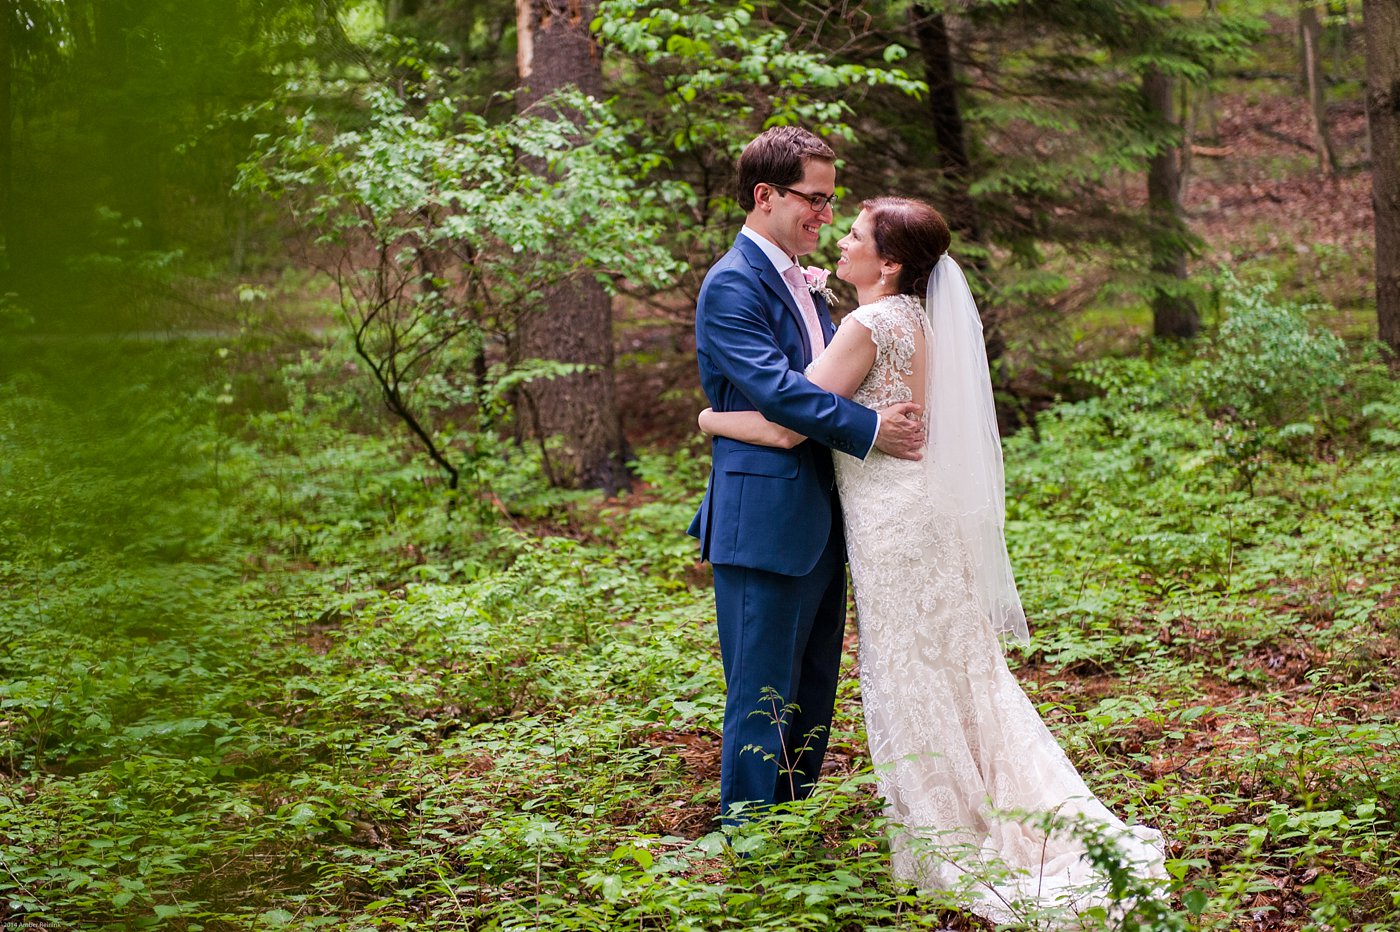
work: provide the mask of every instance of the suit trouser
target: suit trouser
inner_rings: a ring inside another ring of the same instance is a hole
[[[827,745],[836,692],[845,624],[845,556],[840,534],[833,532],[813,572],[799,578],[731,565],[713,566],[719,636],[727,690],[721,762],[721,813],[727,817],[733,803],[744,800],[764,805],[806,797],[819,775]]]

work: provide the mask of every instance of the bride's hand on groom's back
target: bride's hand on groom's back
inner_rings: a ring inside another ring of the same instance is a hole
[[[922,459],[926,436],[922,416],[922,406],[912,402],[902,402],[879,410],[880,423],[875,443],[876,448],[888,455],[898,458],[912,460]]]

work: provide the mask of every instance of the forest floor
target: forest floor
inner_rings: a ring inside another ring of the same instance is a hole
[[[1196,265],[1199,272],[1223,265],[1247,276],[1256,270],[1273,274],[1290,295],[1334,308],[1339,316],[1330,323],[1344,336],[1374,336],[1374,228],[1364,106],[1359,98],[1330,107],[1331,135],[1341,168],[1335,176],[1318,169],[1309,116],[1300,98],[1281,93],[1241,91],[1219,97],[1216,102],[1216,130],[1208,146],[1219,155],[1194,155],[1183,202],[1191,227],[1208,246]]]

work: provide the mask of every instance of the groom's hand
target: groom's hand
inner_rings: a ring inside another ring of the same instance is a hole
[[[912,402],[903,402],[879,410],[879,426],[875,444],[876,448],[893,457],[910,460],[921,460],[926,439],[922,416],[922,406]]]

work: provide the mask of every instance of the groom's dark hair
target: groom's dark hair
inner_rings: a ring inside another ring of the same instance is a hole
[[[754,188],[759,183],[789,186],[801,180],[805,172],[805,163],[811,159],[831,163],[835,162],[836,154],[823,140],[811,132],[796,126],[775,126],[761,133],[744,148],[738,162],[738,199],[741,208],[747,213],[755,208]]]

